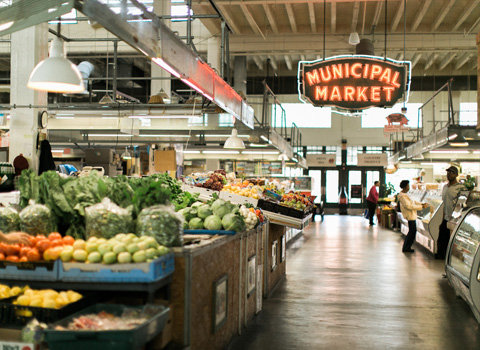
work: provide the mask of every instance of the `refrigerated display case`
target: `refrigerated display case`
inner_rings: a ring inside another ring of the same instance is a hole
[[[476,206],[469,209],[465,210],[450,240],[447,252],[446,267],[447,276],[449,283],[454,289],[457,295],[462,297],[470,307],[478,322],[480,323],[480,255],[479,251],[480,237],[480,207]]]
[[[467,209],[476,206],[480,206],[480,191],[470,191],[466,190],[464,191],[460,191],[456,200],[456,204],[453,212],[452,217],[447,224],[447,226],[450,230],[454,230],[457,225],[458,224],[463,212]]]

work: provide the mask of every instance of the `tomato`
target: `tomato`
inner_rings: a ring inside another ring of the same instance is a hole
[[[75,240],[72,236],[66,236],[61,240],[63,240],[63,244],[66,245],[74,245],[72,244],[76,241]]]
[[[25,247],[20,248],[20,250],[19,254],[20,258],[22,257],[26,257],[28,253],[31,249],[32,248],[28,247],[24,246]]]
[[[5,255],[2,253],[0,253],[0,260],[5,260]]]
[[[6,248],[6,244],[2,242],[0,244],[0,253],[5,254]]]
[[[14,255],[18,255],[20,251],[20,249],[19,245],[15,244],[9,244],[11,245],[6,245],[5,252],[6,255],[9,256]]]
[[[20,257],[19,262],[27,262],[28,260],[27,256],[22,256],[24,257]]]
[[[15,255],[9,255],[11,256],[7,256],[5,260],[15,262],[19,262],[19,257]]]
[[[64,246],[62,245],[64,244],[62,239],[54,239],[56,240],[52,240],[51,243],[50,247]]]
[[[44,251],[43,256],[44,260],[48,261],[52,261],[58,259],[63,249],[63,247],[57,246],[58,247],[53,247],[48,249]]]
[[[31,236],[29,237],[30,245],[31,247],[35,247],[37,242],[37,238],[35,236]]]
[[[32,248],[27,254],[27,257],[28,261],[37,261],[41,260],[41,257],[39,252],[36,248]]]
[[[57,232],[53,232],[49,234],[48,237],[49,240],[52,241],[59,239],[61,240],[62,238],[61,234]]]
[[[44,240],[48,238],[44,235],[42,234],[38,235],[36,237],[37,242],[41,240]]]
[[[45,239],[38,242],[37,243],[36,247],[41,254],[46,250],[50,248],[51,247],[51,243],[50,241]]]

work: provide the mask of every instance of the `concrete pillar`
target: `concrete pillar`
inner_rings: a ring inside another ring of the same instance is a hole
[[[222,72],[221,71],[221,60],[220,56],[221,50],[220,51],[221,39],[218,37],[210,37],[212,38],[208,38],[207,49],[207,60],[211,67],[217,70],[218,73]]]
[[[480,31],[477,35],[476,39],[477,49],[477,106],[480,106]],[[477,107],[477,124],[476,129],[480,131],[480,108]]]
[[[153,95],[158,93],[162,88],[166,93],[171,99],[171,79],[152,79],[151,84],[151,94]],[[155,0],[153,6],[154,11],[158,16],[167,15],[171,15],[171,0]],[[156,64],[152,62],[151,67],[151,77],[154,78],[160,77],[161,78],[170,78],[171,74]],[[171,20],[163,20],[163,23],[170,28],[171,26]]]
[[[247,69],[247,61],[246,56],[235,56],[234,63],[234,89],[237,91],[242,91],[246,96],[246,91]]]
[[[12,33],[11,38],[11,88],[10,103],[13,105],[47,105],[47,93],[34,90],[27,88],[27,84],[30,74],[36,65],[48,56],[48,23],[42,23],[42,24],[25,29]],[[29,161],[30,167],[36,170],[38,169],[38,158],[36,150],[38,127],[38,112],[47,108],[18,108],[11,109],[10,130],[10,138],[9,161],[12,162],[20,153]]]

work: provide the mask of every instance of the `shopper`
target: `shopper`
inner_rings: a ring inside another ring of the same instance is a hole
[[[404,242],[402,249],[403,252],[415,252],[411,247],[415,241],[416,235],[416,227],[417,211],[428,207],[428,203],[421,203],[416,201],[412,201],[407,194],[410,188],[408,180],[402,180],[399,187],[403,190],[398,194],[398,201],[400,205],[401,212],[403,216],[408,222],[409,230]]]
[[[369,192],[369,194],[367,198],[366,197],[367,204],[369,221],[369,225],[374,225],[373,219],[376,211],[376,208],[379,196],[377,188],[378,187],[380,183],[379,181],[375,181]]]
[[[451,219],[457,197],[460,191],[465,189],[464,185],[457,181],[458,170],[455,166],[451,166],[446,170],[448,183],[444,186],[442,190],[443,210],[443,219],[441,224],[439,227],[439,234],[437,246],[437,251],[436,258],[441,259],[445,259],[447,249],[451,233],[449,228],[447,226],[448,221]]]

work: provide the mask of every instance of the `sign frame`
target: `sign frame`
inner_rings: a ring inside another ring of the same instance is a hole
[[[407,102],[410,94],[411,61],[399,61],[384,57],[364,55],[340,55],[312,61],[299,61],[298,66],[297,82],[299,100],[305,103],[309,103],[318,107],[330,106],[349,111],[357,111],[375,107],[391,107],[400,102]],[[307,85],[304,81],[306,74],[305,69],[319,66],[319,70],[325,68],[321,73],[310,73],[308,77],[310,83],[307,90]],[[321,78],[330,77],[329,81],[333,80],[341,82],[348,82],[352,85],[333,85],[329,83],[322,85]],[[320,97],[331,97],[321,102],[315,101],[312,94],[312,85],[316,87],[315,92]],[[345,74],[338,71],[333,72],[333,64],[345,70]],[[387,68],[396,69],[394,75],[381,73],[386,73]],[[355,78],[368,86],[357,87]],[[393,83],[399,86],[395,92]],[[405,76],[401,79],[401,70]],[[350,64],[357,64],[355,69]],[[375,62],[376,71],[372,68]],[[339,100],[333,102],[333,97]],[[354,96],[360,101],[355,101]],[[332,70],[328,69],[332,64]],[[391,82],[390,86],[385,82]],[[348,101],[342,101],[345,97]],[[330,85],[332,89],[328,92]],[[373,65],[367,67],[369,63]],[[382,71],[377,70],[382,67]],[[377,80],[377,85],[373,84]],[[372,91],[367,92],[368,88]]]

